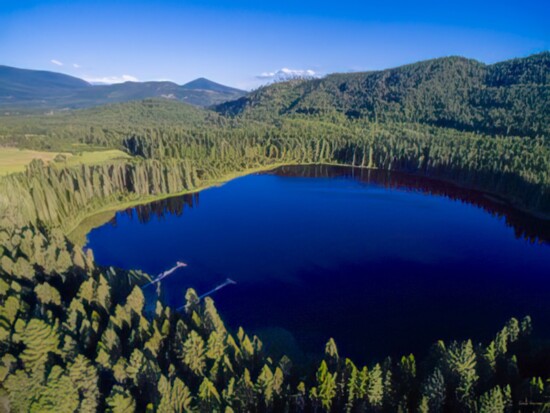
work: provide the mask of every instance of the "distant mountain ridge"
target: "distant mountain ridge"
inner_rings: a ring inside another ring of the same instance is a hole
[[[550,51],[488,65],[478,61],[457,56],[432,59],[385,70],[356,73],[332,74],[322,78],[306,79],[295,79],[262,87],[249,93],[200,78],[183,85],[167,81],[147,82],[128,82],[119,84],[94,86],[80,79],[53,72],[36,71],[0,66],[0,113],[22,112],[27,110],[74,109],[153,98],[161,98],[202,107],[211,107],[220,114],[258,120],[272,120],[278,117],[296,117],[365,120],[371,122],[417,123],[494,135],[550,136]]]
[[[206,107],[242,97],[246,92],[238,89],[222,85],[204,78],[197,79],[183,85],[167,81],[143,82],[129,82],[106,85],[93,85],[79,78],[55,72],[22,69],[6,66],[0,66],[0,109],[4,111],[12,111],[42,109],[76,109],[149,98],[162,98],[175,100],[188,103],[195,106]]]
[[[550,136],[550,51],[489,65],[461,57],[447,57],[424,61],[386,70],[357,73],[333,74],[320,79],[304,80],[294,80],[262,87],[239,99],[218,105],[215,109],[222,114],[264,120],[278,116],[305,116],[309,117],[342,116],[351,119],[366,119],[372,121],[413,122],[493,134],[533,136],[542,135]]]
[[[62,95],[77,89],[84,89],[91,86],[88,82],[78,78],[63,74],[54,72],[23,69],[0,65],[0,99],[4,99],[13,96],[14,100],[17,96],[22,99],[31,99],[35,98],[38,90],[42,92],[57,95]]]
[[[243,91],[238,89],[226,86],[201,77],[187,83],[181,86],[182,89],[189,90],[203,90],[222,93],[243,93]]]

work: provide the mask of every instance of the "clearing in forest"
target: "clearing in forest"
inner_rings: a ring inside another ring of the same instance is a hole
[[[79,164],[94,164],[116,159],[125,158],[130,156],[119,150],[93,151],[86,151],[75,154],[60,152],[52,152],[28,150],[9,147],[0,147],[0,176],[18,172],[23,172],[28,164],[34,159],[41,159],[45,162],[53,162],[58,155],[64,155],[64,158],[58,159],[57,164],[62,165],[72,166]]]

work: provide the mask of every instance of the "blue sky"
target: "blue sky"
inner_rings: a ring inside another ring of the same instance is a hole
[[[59,71],[91,80],[118,81],[123,79],[154,80],[168,79],[181,83],[203,76],[222,83],[248,89],[268,80],[269,74],[281,69],[312,70],[321,75],[329,73],[381,69],[425,59],[450,55],[462,55],[489,63],[550,49],[550,1],[470,1],[383,0],[375,1],[338,1],[326,2],[305,0],[276,2],[239,0],[219,1],[126,1],[0,0],[0,64],[29,68]]]

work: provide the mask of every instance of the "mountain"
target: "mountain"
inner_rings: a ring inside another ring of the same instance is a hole
[[[223,114],[264,120],[276,116],[341,116],[351,119],[366,119],[374,121],[415,122],[470,131],[505,135],[512,134],[533,136],[550,133],[550,51],[539,54],[489,65],[473,60],[460,57],[448,57],[430,60],[381,71],[329,75],[322,79],[304,80],[294,80],[263,87],[235,101],[217,105],[216,110]]]
[[[119,103],[134,100],[139,100],[149,98],[162,98],[184,102],[196,106],[206,107],[238,98],[244,95],[246,92],[207,81],[218,86],[213,90],[204,88],[194,87],[192,82],[182,86],[172,82],[164,81],[157,81],[155,82],[130,82],[108,85],[99,85],[84,89],[75,93],[62,103],[67,106],[74,108],[80,108],[101,105],[111,103]]]
[[[0,66],[0,101],[9,103],[14,102],[40,100],[46,100],[52,97],[61,97],[79,90],[84,90],[92,86],[84,80],[55,72],[21,69],[5,66]]]
[[[181,86],[182,89],[187,90],[201,90],[215,92],[225,94],[242,94],[244,91],[234,88],[230,87],[217,83],[205,78],[198,78]]]
[[[105,85],[93,85],[81,79],[59,73],[15,68],[6,66],[0,66],[0,109],[8,111],[64,109],[73,109],[90,107],[112,103],[116,103],[149,98],[162,98],[176,100],[203,107],[209,106],[236,99],[243,96],[246,92],[219,84],[203,78],[198,79],[181,86],[172,82],[127,82],[119,84]]]

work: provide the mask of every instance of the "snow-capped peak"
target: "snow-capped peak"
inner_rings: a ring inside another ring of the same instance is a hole
[[[310,69],[303,70],[301,69],[295,69],[283,68],[273,72],[265,72],[258,76],[257,75],[258,79],[264,80],[270,83],[282,82],[291,80],[300,79],[312,79],[320,76],[314,71]]]

